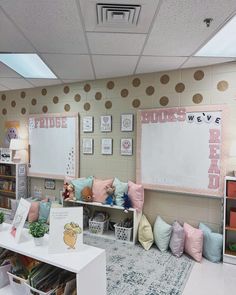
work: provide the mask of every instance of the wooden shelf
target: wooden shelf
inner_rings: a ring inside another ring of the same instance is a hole
[[[229,255],[236,256],[236,251],[232,251],[228,249],[226,249],[225,252],[226,255]]]
[[[226,197],[226,199],[235,200],[236,202],[236,197]]]
[[[234,227],[226,226],[225,229],[231,231],[236,231],[236,228]]]
[[[12,198],[15,197],[16,193],[17,192],[5,190],[0,190],[0,194],[2,194],[7,195],[7,196]]]
[[[16,176],[8,175],[4,175],[0,174],[0,178],[9,179],[16,179]]]

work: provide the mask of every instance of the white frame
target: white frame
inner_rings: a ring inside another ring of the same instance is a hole
[[[56,187],[56,183],[54,179],[50,179],[46,178],[48,179],[44,179],[44,188],[47,189],[51,190],[55,190]]]
[[[82,123],[82,131],[85,133],[89,133],[93,132],[94,123],[93,116],[85,116],[84,118],[83,116]]]
[[[122,132],[131,132],[135,129],[133,128],[134,126],[133,121],[134,115],[132,114],[121,114],[121,125],[120,127]]]
[[[106,155],[112,155],[113,145],[113,140],[110,138],[102,138],[101,141],[101,154]]]
[[[120,144],[120,149],[121,155],[128,156],[134,155],[133,154],[133,142],[132,138],[122,138]],[[129,144],[129,146],[125,147],[124,144],[126,140],[127,144]]]
[[[82,148],[83,154],[93,154],[93,146],[94,148],[93,139],[91,138],[83,138],[82,143]]]
[[[111,132],[112,130],[112,116],[110,115],[102,115],[100,118],[100,128],[101,132]],[[107,122],[104,121],[107,120]]]

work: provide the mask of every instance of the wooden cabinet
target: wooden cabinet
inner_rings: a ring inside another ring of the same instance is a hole
[[[224,201],[224,229],[223,233],[224,237],[223,254],[223,261],[227,263],[229,263],[236,264],[236,223],[235,225],[236,219],[236,211],[235,213],[236,207],[236,177],[232,177],[228,176],[225,179]],[[234,243],[235,245],[235,251],[232,251],[232,248],[231,248]]]
[[[26,164],[7,163],[1,162],[0,163],[0,207],[6,209],[11,209],[11,204],[10,200],[13,199],[27,198],[27,171]]]

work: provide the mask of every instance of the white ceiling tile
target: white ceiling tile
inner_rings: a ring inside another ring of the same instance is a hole
[[[92,67],[89,56],[87,55],[82,55],[50,54],[43,54],[42,56],[47,65],[48,65],[55,74],[58,77],[62,79],[82,79],[80,80],[94,79],[93,70],[92,72]]]
[[[62,82],[65,83],[74,83],[83,81],[85,80],[71,79],[63,79]]]
[[[193,54],[202,44],[208,40],[211,36],[219,27],[236,9],[236,0],[230,0],[225,1],[217,0],[203,0],[199,1],[193,0],[182,0],[180,1],[166,0],[163,1],[147,43],[144,50],[144,55],[183,56],[188,56]],[[203,20],[208,17],[213,18],[213,21],[209,27],[207,27]]]
[[[14,21],[31,41],[39,52],[50,53],[87,53],[87,48],[80,19],[79,17],[77,5],[75,0],[55,0],[45,1],[47,0],[35,1],[24,0],[18,1],[14,1],[2,0],[1,5],[8,15],[9,14]]]
[[[41,86],[46,86],[55,85],[62,84],[62,82],[58,79],[27,79],[28,83],[29,82],[36,87]]]
[[[2,77],[9,78],[13,77],[17,78],[21,78],[22,77],[13,70],[4,64],[0,62],[0,78]]]
[[[231,58],[219,58],[201,57],[191,57],[185,62],[181,68],[190,68],[195,67],[206,66],[221,63],[229,62],[235,60]]]
[[[145,34],[135,34],[113,33],[87,33],[89,45],[92,54],[112,54],[117,55],[115,54],[124,55],[140,55],[146,36]]]
[[[106,78],[123,76],[128,75],[132,75],[133,73],[138,60],[138,56],[104,56],[94,55],[92,56],[93,60],[93,63],[95,68],[96,78]]]
[[[29,88],[33,88],[33,85],[32,85],[24,79],[22,78],[0,78],[0,83],[1,85],[6,87],[10,89],[20,89]]]
[[[111,4],[111,2],[117,4],[128,4],[141,5],[141,9],[138,22],[136,26],[130,27],[131,26],[125,27],[117,24],[116,26],[102,26],[97,24],[97,19],[96,6],[97,0],[80,0],[81,9],[83,14],[86,31],[92,31],[119,32],[142,33],[147,33],[148,31],[156,10],[159,2],[159,0],[128,0],[130,1],[118,0],[114,1],[106,0],[100,1],[103,3],[107,3]]]
[[[146,56],[142,56],[139,63],[137,68],[136,73],[147,73],[163,71],[167,70],[171,70],[179,68],[182,63],[186,60],[186,57],[166,57]]]
[[[0,4],[0,34],[1,38],[0,45],[0,52],[34,52],[35,50],[23,35],[10,20],[4,13],[1,9],[1,2]]]

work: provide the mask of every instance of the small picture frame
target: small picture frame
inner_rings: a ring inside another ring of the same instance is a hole
[[[82,129],[84,133],[89,133],[93,132],[93,128],[94,124],[93,121],[93,117],[91,116],[85,116],[84,118],[83,116],[82,125]]]
[[[128,156],[132,155],[133,153],[133,142],[131,138],[122,138],[121,141],[121,155]]]
[[[122,114],[121,117],[121,131],[124,132],[132,132],[134,128],[133,127],[133,119],[134,115],[132,114]]]
[[[8,148],[1,148],[0,151],[0,161],[4,163],[8,163],[12,162],[12,150],[11,150]]]
[[[101,132],[111,132],[112,130],[112,116],[110,115],[104,115],[100,117],[100,128]]]
[[[55,190],[55,180],[51,179],[45,179],[44,184],[44,188],[47,189],[51,190]]]
[[[113,143],[112,139],[110,138],[103,138],[101,141],[101,154],[106,155],[112,155]]]
[[[82,142],[82,146],[83,154],[93,154],[93,139],[91,138],[84,138]]]

